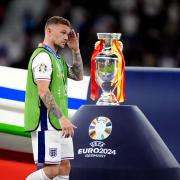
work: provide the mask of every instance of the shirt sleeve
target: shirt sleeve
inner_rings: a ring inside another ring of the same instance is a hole
[[[52,63],[50,58],[48,54],[44,52],[42,52],[38,54],[34,59],[32,63],[32,70],[35,83],[38,80],[49,80],[49,81],[51,80],[52,68]]]

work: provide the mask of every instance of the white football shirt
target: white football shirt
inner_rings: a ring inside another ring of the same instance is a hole
[[[49,81],[51,80],[52,68],[52,63],[50,57],[47,53],[43,52],[40,52],[33,60],[32,65],[32,69],[35,83],[38,80],[49,80]]]

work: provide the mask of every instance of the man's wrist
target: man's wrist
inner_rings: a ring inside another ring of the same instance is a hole
[[[59,119],[60,120],[62,120],[64,118],[63,114]]]
[[[63,114],[59,119],[60,121],[66,119],[66,118]]]
[[[80,49],[76,49],[78,50],[72,50],[74,54],[79,54],[80,53]]]

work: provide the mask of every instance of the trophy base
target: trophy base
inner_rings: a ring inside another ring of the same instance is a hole
[[[114,94],[110,93],[111,94],[102,94],[98,101],[97,101],[96,105],[120,105],[117,100]]]

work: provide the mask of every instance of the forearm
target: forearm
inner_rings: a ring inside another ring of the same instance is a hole
[[[69,73],[70,77],[73,79],[78,80],[82,80],[83,78],[83,65],[81,56],[80,51],[76,52],[73,51],[72,53],[73,57],[73,66],[70,68]]]
[[[56,103],[54,99],[54,98],[49,90],[45,93],[45,94],[41,96],[41,98],[43,102],[47,108],[48,112],[50,112],[54,114],[59,120],[63,115]]]

